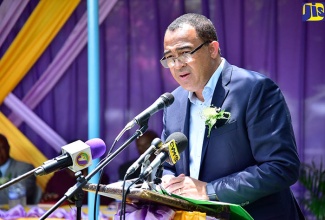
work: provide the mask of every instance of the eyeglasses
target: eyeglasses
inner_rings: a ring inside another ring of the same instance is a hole
[[[160,59],[160,62],[164,68],[171,68],[175,66],[176,59],[178,62],[185,63],[187,63],[191,61],[192,59],[192,55],[205,45],[205,44],[210,43],[212,42],[210,41],[206,41],[200,45],[192,51],[190,52],[186,52],[182,54],[177,57],[170,57],[168,58],[164,57]]]

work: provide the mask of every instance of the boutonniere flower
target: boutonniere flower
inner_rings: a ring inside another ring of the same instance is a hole
[[[202,111],[203,120],[204,118],[205,120],[205,125],[207,125],[209,130],[208,131],[208,136],[206,137],[209,137],[211,132],[212,127],[216,125],[217,120],[223,119],[228,120],[230,119],[231,113],[223,110],[220,109],[222,108],[213,107],[215,106],[211,106],[206,108]]]
[[[11,175],[7,176],[0,177],[0,185],[4,184],[10,180],[11,178],[10,177]]]

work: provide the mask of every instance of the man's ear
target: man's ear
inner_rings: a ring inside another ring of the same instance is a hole
[[[212,41],[209,45],[209,50],[212,58],[217,58],[217,57],[219,54],[219,43],[216,41]]]

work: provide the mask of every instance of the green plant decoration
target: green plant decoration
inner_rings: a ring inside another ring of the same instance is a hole
[[[305,209],[311,212],[317,219],[321,220],[325,219],[325,171],[323,168],[323,163],[321,162],[318,169],[313,161],[311,165],[305,164],[301,165],[299,181],[305,188],[307,191],[307,195],[302,201]]]

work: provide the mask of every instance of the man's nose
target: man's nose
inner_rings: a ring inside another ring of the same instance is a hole
[[[174,66],[175,69],[180,69],[187,64],[185,64],[185,63],[180,61],[177,59],[175,59],[174,62],[175,63]]]

